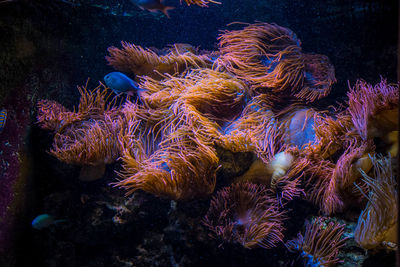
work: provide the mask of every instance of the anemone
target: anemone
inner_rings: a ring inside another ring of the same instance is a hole
[[[248,25],[241,30],[225,31],[219,38],[219,49],[221,54],[217,62],[218,68],[224,68],[233,73],[238,77],[249,82],[252,90],[262,87],[268,87],[276,91],[283,91],[293,87],[297,88],[302,84],[303,80],[302,71],[304,67],[301,53],[300,42],[292,31],[288,29],[275,24],[261,23],[256,23]]]
[[[368,138],[381,137],[393,131],[398,131],[398,112],[399,90],[399,84],[390,84],[383,78],[382,81],[374,86],[362,80],[358,80],[353,88],[350,89],[347,95],[348,97],[348,112],[350,113],[354,126],[361,137],[365,140]]]
[[[263,247],[268,249],[275,247],[277,243],[282,242],[284,229],[283,225],[284,215],[278,208],[277,201],[269,196],[267,188],[263,185],[259,185],[248,183],[236,183],[228,187],[223,188],[212,198],[209,209],[202,223],[211,231],[211,237],[220,239],[224,242],[234,243],[238,243],[247,248]]]
[[[344,231],[344,226],[336,222],[332,222],[326,223],[324,217],[318,217],[311,222],[306,220],[306,227],[304,237],[300,232],[296,239],[288,241],[286,244],[289,250],[300,252],[303,259],[304,266],[331,266],[341,261],[338,258],[339,249],[343,247],[347,238],[342,238]]]
[[[221,146],[234,152],[246,152],[251,151],[256,153],[258,157],[267,163],[273,158],[275,154],[283,150],[283,143],[281,134],[278,128],[278,124],[272,111],[272,105],[268,99],[262,94],[252,98],[252,99],[246,106],[239,117],[233,120],[223,129],[224,133],[220,138],[220,142]]]
[[[122,146],[121,161],[122,159],[122,171],[118,173],[121,178],[115,185],[123,188],[127,190],[128,195],[140,189],[158,196],[174,199],[189,199],[205,197],[213,192],[215,186],[217,165],[218,160],[213,149],[199,142],[194,136],[193,131],[187,128],[182,127],[166,139],[159,143],[158,148],[154,152],[147,149],[146,144],[152,140],[133,138],[128,135],[124,135],[121,140]]]
[[[303,87],[295,95],[294,97],[302,99],[308,102],[312,102],[323,97],[327,96],[330,92],[332,84],[336,82],[334,66],[330,62],[328,57],[324,55],[314,54],[309,54],[303,53],[304,67],[304,71],[305,75]]]
[[[106,56],[107,62],[117,70],[125,72],[130,72],[140,76],[145,75],[157,79],[161,79],[163,74],[170,74],[181,73],[189,68],[211,67],[212,61],[205,55],[196,55],[188,51],[181,54],[178,50],[173,51],[166,55],[159,56],[153,51],[149,49],[145,49],[140,46],[128,43],[129,42],[121,42],[122,45],[122,49],[115,47],[108,48],[109,56]]]
[[[396,179],[393,173],[390,156],[386,157],[378,156],[370,156],[373,166],[373,173],[372,177],[366,174],[364,171],[360,170],[364,183],[368,186],[369,190],[368,195],[364,195],[368,200],[366,207],[360,214],[355,232],[355,239],[358,244],[365,249],[382,248],[387,248],[392,249],[397,247],[397,229],[398,225],[397,220],[398,209],[397,204],[398,193],[396,189]]]

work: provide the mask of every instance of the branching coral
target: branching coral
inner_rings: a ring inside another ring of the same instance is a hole
[[[283,221],[284,217],[283,212],[279,211],[276,200],[270,197],[265,186],[248,183],[237,183],[222,189],[216,194],[211,201],[210,208],[203,221],[204,225],[208,227],[212,233],[212,237],[221,239],[225,242],[231,242],[240,244],[247,248],[254,248],[259,246],[265,248],[271,248],[275,247],[277,243],[282,241],[283,237]]]
[[[365,196],[368,200],[367,205],[360,215],[357,226],[355,230],[355,239],[358,244],[364,248],[369,249],[382,247],[391,248],[397,247],[397,229],[398,225],[397,220],[398,208],[397,203],[398,193],[396,189],[396,179],[393,173],[390,157],[380,157],[372,156],[371,160],[373,164],[373,177],[368,176],[365,172],[361,170],[363,181],[369,186],[369,193]]]
[[[196,55],[188,51],[184,53],[179,53],[178,49],[171,51],[169,54],[161,56],[158,55],[150,49],[145,49],[139,46],[125,42],[121,42],[123,48],[121,49],[114,47],[108,48],[109,56],[105,56],[111,66],[118,70],[126,72],[131,72],[139,76],[144,75],[158,79],[163,76],[159,74],[170,74],[181,73],[189,68],[211,67],[212,61],[205,55]]]
[[[358,80],[353,88],[350,88],[348,95],[348,109],[355,127],[361,137],[365,140],[368,138],[381,137],[393,131],[398,131],[398,112],[399,90],[399,84],[388,84],[383,78],[381,82],[373,86],[362,80]]]
[[[307,221],[306,224],[306,228],[304,236],[299,233],[297,239],[292,240],[287,242],[287,247],[291,250],[300,251],[305,266],[331,266],[341,261],[337,257],[340,249],[344,244],[347,238],[342,238],[344,231],[344,225],[334,222],[325,223],[324,218],[320,217],[311,222]]]

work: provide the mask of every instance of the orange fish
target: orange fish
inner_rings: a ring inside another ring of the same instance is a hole
[[[0,133],[2,132],[5,126],[7,117],[7,110],[4,109],[0,111]]]
[[[174,9],[174,7],[170,6],[166,6],[161,3],[162,0],[131,0],[132,3],[136,5],[143,10],[145,9],[151,12],[155,12],[160,11],[166,15],[169,18],[168,10]]]

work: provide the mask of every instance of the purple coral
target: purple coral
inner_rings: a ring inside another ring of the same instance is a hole
[[[283,223],[284,215],[278,208],[277,200],[269,197],[267,188],[263,185],[258,185],[250,183],[237,183],[222,189],[212,199],[208,212],[203,221],[204,225],[208,227],[211,232],[212,237],[221,239],[226,242],[239,243],[247,248],[254,248],[258,246],[265,248],[272,248],[283,239]]]
[[[300,251],[304,261],[304,266],[328,266],[340,262],[337,256],[341,247],[343,247],[347,238],[341,238],[344,232],[344,226],[336,222],[332,222],[326,223],[323,217],[318,217],[313,222],[307,221],[306,224],[306,228],[304,236],[300,233],[296,239],[288,241],[286,245],[290,251]]]

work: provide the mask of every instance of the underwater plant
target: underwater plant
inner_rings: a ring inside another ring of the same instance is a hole
[[[286,244],[287,248],[291,251],[298,251],[303,259],[304,266],[331,266],[340,262],[338,257],[339,249],[344,246],[347,238],[342,238],[344,231],[344,225],[340,225],[339,223],[333,221],[326,223],[326,218],[322,217],[318,217],[311,222],[306,220],[305,227],[306,227],[304,237],[300,232],[296,239],[288,241]]]
[[[398,209],[398,193],[396,187],[396,178],[393,172],[390,156],[383,157],[374,155],[376,156],[370,156],[373,166],[373,172],[372,177],[362,170],[360,170],[364,183],[368,186],[369,192],[365,196],[368,200],[366,207],[360,214],[355,232],[355,240],[360,246],[366,249],[382,248],[391,249],[397,249],[397,239],[398,223],[397,219]],[[361,188],[359,189],[363,192]]]
[[[247,248],[263,247],[268,249],[276,246],[278,242],[282,242],[284,229],[283,224],[285,217],[283,212],[279,210],[277,201],[269,195],[268,189],[263,185],[259,185],[248,183],[235,183],[218,191],[216,195],[212,198],[209,209],[202,223],[211,231],[212,238],[221,239],[223,242],[238,243]]]

